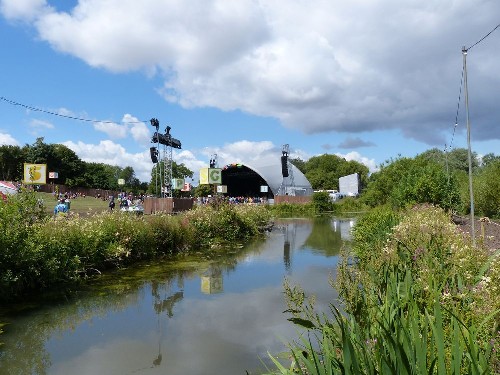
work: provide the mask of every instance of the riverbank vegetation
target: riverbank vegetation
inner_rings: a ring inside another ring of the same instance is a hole
[[[83,217],[73,214],[53,216],[49,214],[33,192],[22,192],[8,198],[6,202],[0,200],[0,300],[8,300],[25,293],[45,289],[56,284],[79,281],[100,273],[104,270],[123,266],[138,261],[185,251],[196,251],[208,249],[218,244],[229,243],[236,244],[256,235],[269,223],[270,215],[266,208],[255,206],[232,206],[228,204],[208,205],[174,216],[161,214],[142,216],[119,212],[103,212]]]
[[[299,287],[285,286],[291,322],[307,329],[300,340],[290,344],[291,366],[274,359],[276,366],[275,374],[374,374],[378,373],[407,374],[487,374],[500,373],[500,252],[494,252],[481,246],[481,242],[475,247],[450,219],[450,215],[435,206],[425,205],[399,212],[385,208],[376,209],[359,219],[353,233],[354,240],[352,250],[344,250],[336,281],[331,282],[339,291],[341,304],[331,304],[331,315],[315,313],[313,298],[307,298]]]

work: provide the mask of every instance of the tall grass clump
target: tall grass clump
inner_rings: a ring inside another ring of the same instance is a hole
[[[47,218],[44,208],[36,198],[35,193],[28,191],[23,191],[15,195],[8,196],[5,201],[0,198],[0,295],[8,291],[15,291],[30,278],[29,275],[37,270],[38,265],[35,258],[32,253],[30,244],[34,237],[36,232],[33,223],[42,222]]]
[[[0,203],[0,225],[2,230],[0,234],[0,300],[8,300],[27,292],[44,289],[56,284],[76,281],[100,274],[105,270],[160,256],[168,256],[183,251],[207,249],[212,245],[242,241],[258,234],[268,222],[270,217],[269,213],[264,207],[233,207],[227,204],[215,207],[208,206],[174,216],[164,214],[140,216],[119,212],[105,212],[83,217],[71,214],[46,217],[44,207],[35,199],[33,194],[23,193],[5,202]]]
[[[286,218],[295,217],[310,217],[314,216],[316,212],[314,207],[312,203],[301,204],[285,203],[281,203],[272,205],[268,205],[267,208],[274,217]]]
[[[209,246],[223,242],[232,242],[245,240],[257,234],[261,228],[265,226],[270,221],[270,216],[266,209],[260,206],[242,205],[233,205],[226,202],[220,202],[220,204],[214,205],[198,206],[194,209],[183,214],[183,223],[187,223],[192,229],[193,246],[198,247]]]
[[[500,373],[500,254],[492,254],[480,247],[471,247],[469,238],[461,234],[445,212],[433,206],[420,206],[406,212],[400,217],[386,212],[361,220],[356,228],[353,250],[344,254],[335,284],[342,300],[342,313],[332,303],[330,315],[315,313],[313,306],[298,288],[285,287],[291,321],[305,329],[301,339],[289,346],[293,361],[291,365],[273,358],[277,369],[273,373],[290,374],[487,374]]]

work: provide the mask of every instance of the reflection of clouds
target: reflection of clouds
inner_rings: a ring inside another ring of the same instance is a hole
[[[158,339],[152,336],[148,336],[141,340],[129,338],[118,337],[99,345],[95,345],[90,347],[79,355],[63,362],[59,362],[50,368],[49,373],[55,375],[80,374],[95,374],[120,375],[138,373],[146,373],[157,374],[162,372],[155,370],[150,371],[152,363],[158,352]]]
[[[208,299],[186,299],[180,302],[174,315],[163,329],[161,347],[162,361],[159,366],[152,368],[152,364],[158,353],[158,342],[159,332],[150,332],[141,340],[130,337],[113,337],[89,348],[79,355],[56,364],[50,370],[50,374],[129,374],[136,373],[159,374],[228,374],[243,373],[245,369],[250,370],[261,366],[259,358],[267,358],[267,351],[276,352],[284,350],[284,340],[295,338],[296,328],[286,320],[285,307],[281,286],[258,289],[242,294],[224,294]],[[144,319],[138,311],[137,322]],[[126,326],[123,334],[127,333]]]
[[[297,220],[280,220],[275,226],[270,234],[268,234],[263,252],[248,254],[245,258],[245,263],[251,263],[257,260],[260,262],[274,264],[283,262],[283,243],[287,238],[291,246],[290,247],[290,252],[299,249],[306,241],[312,230],[312,225],[311,221]]]
[[[109,295],[96,300],[96,307],[87,311],[88,318],[72,331],[65,331],[58,336],[52,335],[45,343],[45,348],[53,365],[46,370],[51,374],[205,374],[235,374],[262,368],[261,359],[267,362],[267,351],[274,353],[285,350],[284,342],[291,341],[297,337],[298,328],[286,320],[290,316],[282,311],[286,309],[282,282],[285,274],[283,264],[285,239],[290,242],[290,252],[293,257],[292,270],[287,276],[291,285],[298,285],[308,294],[315,293],[317,311],[328,312],[328,304],[336,300],[338,294],[328,285],[329,277],[335,273],[337,258],[333,256],[325,258],[323,253],[315,253],[303,245],[311,233],[313,226],[311,221],[288,220],[269,235],[266,242],[260,242],[243,250],[237,257],[241,258],[237,267],[226,270],[222,263],[215,267],[222,267],[225,293],[207,296],[200,291],[200,278],[204,275],[212,275],[213,269],[207,266],[204,272],[189,272],[163,279],[166,271],[160,267],[155,275],[150,267],[148,274],[152,282],[137,289],[131,288],[128,293],[115,300]],[[155,367],[153,362],[161,352],[162,361]],[[330,222],[326,221],[327,230],[331,233]],[[50,313],[54,319],[59,315]],[[319,237],[325,233],[319,230]]]
[[[352,239],[351,232],[352,229],[355,223],[355,219],[333,219],[332,222],[332,227],[335,232],[340,232],[342,240],[346,241],[350,241]]]

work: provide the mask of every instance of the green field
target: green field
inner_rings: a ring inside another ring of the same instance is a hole
[[[74,213],[83,214],[89,214],[101,212],[109,209],[108,206],[108,201],[100,199],[93,197],[88,196],[86,197],[79,197],[75,199],[70,199],[70,212]],[[41,193],[37,193],[37,198],[42,199],[47,211],[52,213],[57,202],[54,196],[50,193]]]

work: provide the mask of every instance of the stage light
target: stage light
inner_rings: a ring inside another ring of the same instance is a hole
[[[152,162],[156,164],[157,162],[158,164],[158,151],[156,147],[150,147],[150,154]]]
[[[282,157],[281,155],[281,159],[282,175],[284,177],[288,177],[289,175],[288,169],[288,165],[287,160],[288,162],[288,157],[287,155],[283,155]]]
[[[170,134],[161,134],[157,132],[156,131],[153,135],[152,140],[153,143],[158,143],[163,145],[170,146],[177,149],[181,149],[181,142],[177,139],[173,138]]]

